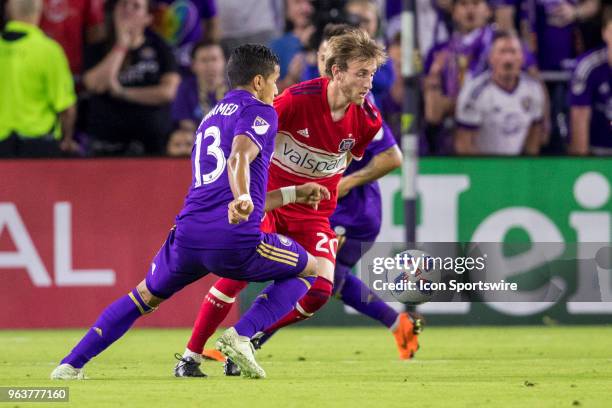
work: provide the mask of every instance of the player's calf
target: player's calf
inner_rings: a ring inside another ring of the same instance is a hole
[[[306,293],[297,303],[294,309],[278,321],[264,330],[266,333],[270,333],[288,325],[310,318],[317,311],[327,303],[331,296],[333,291],[333,274],[334,268],[332,263],[328,260],[324,258],[317,258],[317,263],[318,275]]]
[[[137,287],[124,296],[118,299],[106,308],[81,340],[53,371],[51,375],[52,379],[78,379],[83,377],[79,374],[81,369],[86,363],[99,354],[124,335],[138,318],[153,311],[164,299],[155,296],[148,290],[144,280]],[[73,370],[77,370],[76,375]]]

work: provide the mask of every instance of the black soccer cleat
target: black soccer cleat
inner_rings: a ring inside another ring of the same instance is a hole
[[[174,369],[174,375],[177,377],[207,377],[207,375],[200,370],[200,363],[196,362],[192,357],[182,357],[179,353],[175,353],[175,357],[178,361]]]
[[[229,358],[227,358],[225,362],[223,367],[225,376],[239,376],[241,375],[241,371],[239,367]]]

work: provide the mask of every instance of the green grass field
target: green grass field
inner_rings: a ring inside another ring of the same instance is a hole
[[[422,348],[413,362],[397,361],[395,346],[389,333],[379,328],[295,328],[283,330],[257,356],[269,375],[265,381],[223,377],[220,363],[204,362],[207,379],[177,379],[172,376],[173,352],[182,352],[189,333],[186,329],[161,330],[141,329],[134,330],[87,366],[88,380],[64,383],[51,382],[48,377],[55,364],[77,341],[84,330],[30,331],[0,331],[0,386],[56,386],[65,384],[70,387],[70,403],[49,403],[42,406],[128,407],[367,407],[612,407],[612,327],[556,327],[428,328],[421,337]],[[0,406],[23,407],[29,404],[11,402]]]

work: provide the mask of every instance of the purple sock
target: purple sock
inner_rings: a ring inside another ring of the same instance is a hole
[[[99,354],[123,335],[139,317],[153,310],[153,309],[144,303],[136,289],[133,289],[130,293],[120,298],[106,308],[81,340],[61,362],[69,364],[76,368],[81,368],[90,360]]]
[[[340,297],[344,303],[352,307],[361,313],[377,320],[390,329],[398,317],[398,313],[374,293],[358,278],[351,273],[349,267],[337,263],[335,273],[337,274],[341,268],[346,269],[343,284],[340,288]],[[361,300],[367,297],[367,302]]]
[[[251,337],[256,333],[270,326],[291,311],[294,307],[297,301],[305,294],[315,278],[309,277],[307,278],[292,278],[276,281],[267,287],[262,292],[255,300],[251,306],[234,327],[239,335]]]

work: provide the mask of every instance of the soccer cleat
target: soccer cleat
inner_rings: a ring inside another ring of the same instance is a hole
[[[225,376],[239,376],[241,375],[241,371],[239,367],[229,358],[225,360],[224,367],[223,366]]]
[[[177,377],[207,377],[207,375],[200,370],[200,363],[195,361],[192,357],[182,357],[179,353],[175,353],[175,357],[178,361],[174,369],[174,375]]]
[[[405,360],[412,359],[419,348],[418,336],[422,331],[424,327],[424,322],[422,318],[416,314],[400,313],[398,326],[393,333],[398,349],[400,355],[400,359]]]
[[[238,365],[241,371],[243,376],[251,378],[265,378],[266,374],[262,367],[256,362],[254,354],[254,348],[248,337],[239,335],[233,327],[225,331],[216,343],[216,349],[220,351]]]
[[[83,373],[82,369],[78,369],[69,364],[61,364],[55,368],[52,372],[50,376],[51,380],[80,380],[85,379],[84,373]]]
[[[229,358],[225,359],[224,357],[224,376],[240,376],[241,372],[240,368]],[[271,335],[267,334],[263,332],[257,332],[250,340],[253,346],[254,350],[258,350],[262,348],[262,343],[266,341]]]
[[[221,362],[225,362],[226,361],[226,357],[219,351],[215,349],[204,349],[202,353],[202,357],[205,359],[210,360]]]
[[[261,349],[262,345],[270,338],[273,333],[271,334],[266,334],[265,332],[261,331],[256,333],[255,333],[251,339],[250,340],[253,345],[254,349],[257,350]]]

